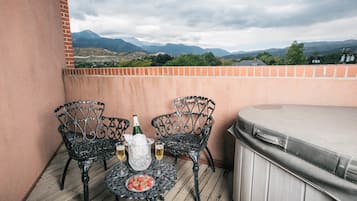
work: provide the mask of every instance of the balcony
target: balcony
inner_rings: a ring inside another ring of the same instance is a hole
[[[57,131],[58,124],[52,112],[59,105],[71,100],[88,99],[106,102],[105,116],[118,116],[129,119],[134,112],[140,116],[142,127],[149,137],[154,137],[154,130],[150,124],[152,117],[172,111],[171,101],[176,97],[188,95],[200,95],[212,98],[216,102],[215,123],[209,142],[214,160],[219,167],[231,170],[233,166],[234,141],[226,131],[235,119],[240,108],[250,105],[276,103],[322,105],[357,106],[357,65],[271,66],[241,67],[145,67],[125,68],[73,69],[73,55],[69,27],[67,0],[53,1],[40,0],[32,3],[8,0],[0,8],[2,28],[0,32],[1,49],[0,60],[2,73],[0,74],[1,108],[2,114],[0,118],[1,125],[0,156],[0,172],[2,180],[0,184],[0,200],[48,200],[47,196],[59,195],[58,198],[79,200],[81,196],[80,180],[77,168],[73,168],[68,172],[74,176],[67,181],[69,188],[60,192],[57,181],[65,162],[60,136]],[[213,175],[204,165],[201,174],[206,176],[201,178],[203,183],[201,191],[213,196],[219,194],[216,187],[225,185],[225,180],[213,180],[226,172],[222,168]],[[101,164],[96,164],[91,189],[95,198],[99,200],[113,199],[99,184],[105,172],[101,170]],[[180,160],[179,165],[179,175],[191,173],[190,163]],[[179,187],[175,191],[185,191],[185,198],[191,199],[189,190]],[[191,177],[179,177],[179,182],[190,181]],[[225,201],[227,191],[224,191],[220,199]]]

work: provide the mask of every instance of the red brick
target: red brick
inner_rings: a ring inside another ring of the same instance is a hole
[[[305,75],[305,67],[303,66],[297,66],[299,67],[295,67],[296,75],[298,77],[304,77]]]
[[[187,75],[191,76],[195,76],[195,73],[194,68],[197,68],[195,67],[188,67],[187,72],[188,74]]]
[[[203,69],[202,71],[202,68],[204,67],[196,67],[195,70],[195,76],[202,76]]]
[[[255,76],[259,77],[263,75],[263,67],[255,67]]]
[[[211,69],[213,73],[212,77],[213,76],[215,76],[219,75],[219,69],[215,68],[203,67],[201,73],[202,76],[208,76],[209,70]]]
[[[174,76],[178,75],[178,68],[176,67],[171,67],[172,69],[172,75]]]
[[[270,70],[270,76],[273,77],[277,77],[278,75],[278,71],[276,67],[272,67],[271,65]]]
[[[235,76],[239,76],[239,67],[233,67],[233,75]]]
[[[167,67],[168,72],[167,70],[169,76],[172,76],[173,74],[173,68],[171,67]]]
[[[323,67],[319,66],[315,66],[315,77],[323,77],[324,76]]]
[[[247,68],[248,72],[248,76],[250,77],[254,75],[254,67],[249,67]]]
[[[291,77],[295,76],[295,67],[291,66],[288,66],[287,69],[287,77]]]
[[[216,76],[215,71],[215,67],[206,67],[207,71],[207,74],[202,75],[205,76],[207,75],[208,76]]]
[[[313,75],[313,70],[314,70],[312,66],[305,66],[305,77],[312,77]]]
[[[331,66],[327,66],[326,68],[325,66],[326,72],[325,78],[326,77],[333,77],[334,75],[335,67]]]
[[[245,67],[238,67],[239,69],[239,76],[247,76],[247,68]]]
[[[281,77],[285,77],[285,67],[281,66],[276,67],[278,70],[278,76]]]
[[[357,66],[349,66],[348,69],[348,75],[346,76],[351,77],[356,77],[357,75]]]
[[[269,75],[270,67],[268,66],[264,66],[262,70],[263,70],[263,74],[261,74],[265,77],[268,77]]]
[[[345,66],[343,65],[341,66],[336,66],[336,77],[345,77]]]
[[[213,68],[214,75],[212,76],[222,76],[222,69],[218,67],[213,67]],[[209,70],[206,66],[204,69],[204,76],[208,76],[208,72]]]

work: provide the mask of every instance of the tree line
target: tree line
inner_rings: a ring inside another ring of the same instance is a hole
[[[116,67],[157,66],[226,66],[237,65],[237,60],[231,59],[227,59],[214,56],[214,54],[210,52],[199,55],[195,54],[185,54],[174,57],[167,54],[161,54],[143,57],[127,61],[122,61],[118,63],[107,62],[102,64],[84,63],[75,63],[75,67],[101,67],[99,66],[108,67]],[[324,55],[320,55],[316,52],[308,56],[304,55],[304,44],[294,41],[289,47],[284,56],[274,56],[267,52],[260,53],[253,57],[243,57],[238,60],[249,60],[259,59],[267,65],[289,65],[312,64],[326,64],[349,63],[356,63],[356,53],[353,53],[346,48],[342,51]]]

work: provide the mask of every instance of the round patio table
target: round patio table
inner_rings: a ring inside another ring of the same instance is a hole
[[[155,200],[159,199],[164,200],[163,195],[165,192],[169,190],[175,185],[177,177],[176,176],[176,169],[174,165],[165,160],[163,160],[159,163],[155,159],[149,167],[149,168],[143,171],[134,171],[126,161],[121,166],[120,163],[113,166],[108,172],[105,179],[105,183],[108,189],[116,196],[116,201],[120,198],[136,199],[147,200]],[[146,191],[142,192],[136,192],[128,190],[126,186],[126,182],[128,178],[135,175],[139,175],[141,174],[145,174],[150,176],[154,178],[155,180],[154,186],[150,189]],[[121,168],[124,168],[128,170],[128,174],[122,177],[118,176]],[[158,175],[158,169],[160,169],[160,175]]]

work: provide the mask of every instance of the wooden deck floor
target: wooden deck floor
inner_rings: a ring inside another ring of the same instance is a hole
[[[31,201],[82,201],[82,191],[83,191],[80,173],[77,162],[76,161],[72,161],[67,172],[64,190],[59,190],[59,183],[66,160],[69,158],[63,145],[54,157],[45,171],[26,200]],[[201,200],[204,201],[206,200],[225,201],[231,200],[232,178],[232,172],[217,168],[214,173],[210,167],[201,163],[199,173],[199,179]],[[194,200],[193,189],[193,182],[192,163],[193,162],[179,159],[177,163],[177,183],[172,189],[165,194],[165,200],[169,201],[174,200],[181,201]],[[102,163],[97,162],[92,165],[89,174],[90,178],[89,187],[90,200],[97,201],[111,201],[115,200],[114,194],[107,190],[104,183],[105,171]],[[118,162],[114,156],[108,163],[108,169]]]

